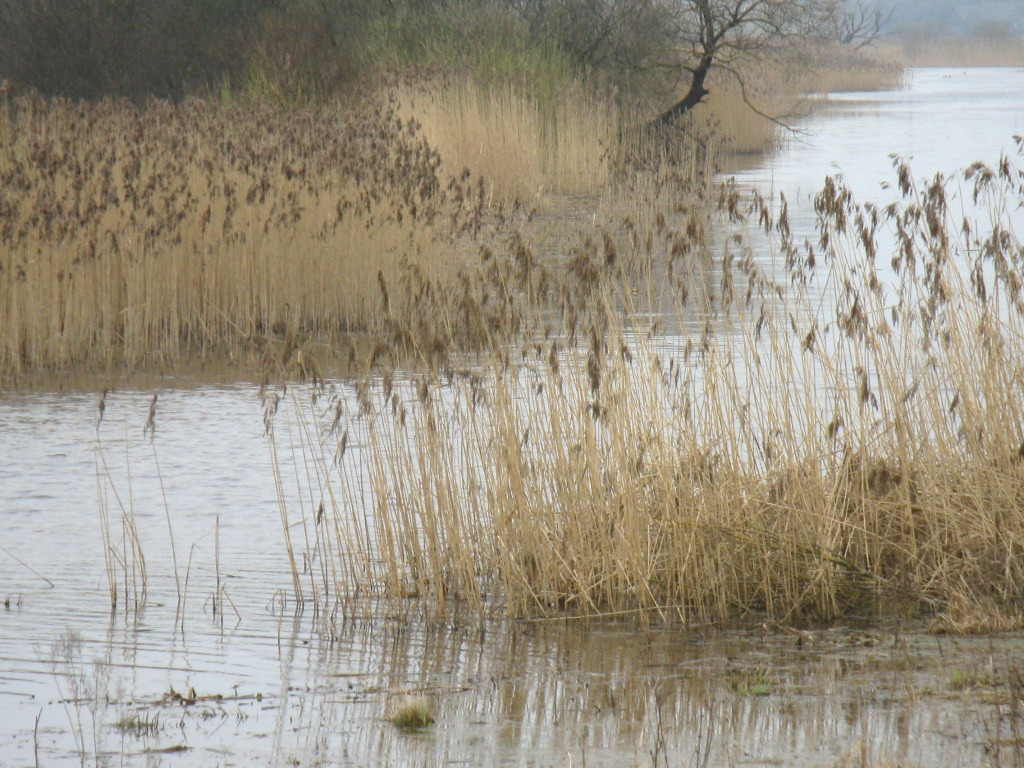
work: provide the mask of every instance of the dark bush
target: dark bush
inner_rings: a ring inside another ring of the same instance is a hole
[[[624,92],[639,93],[659,84],[664,62],[674,55],[666,4],[657,0],[0,0],[0,79],[46,94],[88,99],[109,96],[180,98],[195,90],[228,82],[257,96],[300,102],[335,92],[362,71],[462,67],[501,70],[484,75],[515,78],[516,54],[523,60],[527,79],[536,76],[537,60],[549,55]]]
[[[280,4],[280,0],[0,0],[0,77],[9,79],[17,86],[37,88],[42,94],[92,98],[104,95],[180,97],[194,87],[215,78],[227,68],[241,66],[244,55],[245,30],[265,10]]]
[[[665,86],[663,64],[674,61],[678,54],[671,4],[654,0],[505,0],[526,21],[532,38],[553,43],[567,54],[578,66],[618,87],[621,92],[640,93]]]

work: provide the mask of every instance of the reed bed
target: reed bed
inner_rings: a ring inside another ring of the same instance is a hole
[[[438,151],[452,176],[468,168],[486,179],[495,193],[506,198],[533,201],[552,195],[596,194],[612,179],[621,129],[620,112],[616,106],[577,89],[554,96],[533,96],[514,84],[482,84],[468,77],[456,77],[415,87],[407,86],[397,94],[402,111],[421,124],[424,138]]]
[[[310,508],[300,513],[316,536],[302,560],[313,565],[297,591],[328,607],[359,595],[382,594],[441,612],[457,607],[535,617],[618,617],[699,625],[765,617],[784,622],[890,612],[916,616],[963,604],[1010,605],[1024,598],[1024,366],[1024,249],[1013,233],[1006,202],[1024,199],[1024,176],[1006,160],[995,169],[976,164],[961,177],[915,184],[906,165],[896,168],[901,201],[885,208],[857,204],[838,180],[830,180],[816,199],[819,221],[816,242],[796,242],[785,211],[726,189],[721,208],[731,226],[717,239],[680,215],[658,217],[649,229],[634,222],[578,245],[560,271],[538,269],[507,289],[528,295],[542,275],[566,297],[557,327],[550,314],[494,352],[438,376],[388,373],[359,385],[357,393],[318,390],[308,399],[290,389],[289,428],[302,437]],[[954,214],[950,193],[962,184],[982,208],[974,219]],[[774,258],[758,257],[751,243],[773,243]],[[657,309],[668,299],[677,310],[670,318]]]
[[[899,89],[904,83],[904,64],[902,59],[883,48],[858,51],[843,47],[821,45],[803,53],[802,58],[809,71],[800,78],[799,91],[806,93],[866,92]]]
[[[993,36],[980,36],[954,37],[946,35],[918,35],[908,34],[897,38],[886,48],[889,55],[907,66],[928,67],[991,67],[1024,66],[1024,38],[1013,34],[1010,30],[1001,30],[1007,33]]]
[[[25,97],[0,103],[0,212],[0,381],[61,370],[152,370],[198,360],[247,364],[276,375],[316,376],[318,358],[362,350],[372,361],[382,341],[428,363],[456,342],[470,343],[480,322],[505,322],[510,316],[504,294],[493,293],[481,319],[464,316],[495,278],[478,264],[531,226],[532,207],[587,192],[594,200],[635,184],[641,154],[651,176],[666,177],[637,141],[628,143],[614,107],[580,95],[542,103],[513,88],[439,79],[430,87],[392,84],[359,107],[282,108],[274,105],[105,101],[93,104]],[[710,177],[707,156],[700,170],[692,162],[687,172],[697,186]],[[412,307],[419,301],[433,306],[430,314]],[[515,256],[494,269],[514,269]]]
[[[79,367],[153,367],[181,361],[271,352],[286,363],[306,339],[378,330],[382,324],[381,285],[392,285],[391,302],[401,308],[400,275],[412,268],[442,275],[456,260],[452,243],[462,235],[480,230],[487,201],[467,175],[452,179],[439,175],[440,159],[412,123],[399,119],[392,105],[377,99],[358,109],[287,110],[257,105],[213,107],[204,102],[135,104],[110,100],[93,104],[25,97],[0,103],[0,374],[5,379],[25,371]]]
[[[690,119],[714,135],[724,151],[734,155],[759,154],[771,149],[781,140],[783,133],[782,123],[793,118],[800,106],[801,93],[783,85],[784,79],[780,73],[763,73],[746,77],[749,84],[743,89],[729,74],[713,73],[708,95],[703,103],[695,108]]]

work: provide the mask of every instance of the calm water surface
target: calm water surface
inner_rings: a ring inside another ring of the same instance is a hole
[[[851,191],[857,204],[873,203],[880,209],[897,202],[904,211],[914,200],[900,198],[895,162],[906,163],[917,189],[923,191],[941,174],[948,207],[947,231],[959,236],[963,221],[970,221],[972,232],[986,236],[996,220],[1020,234],[1024,232],[1024,208],[990,210],[984,199],[977,206],[972,202],[973,182],[964,180],[963,171],[978,161],[994,169],[1005,156],[1019,167],[1024,163],[1016,137],[1024,136],[1024,68],[930,68],[908,70],[905,90],[828,95],[814,117],[804,122],[766,162],[735,161],[724,175],[735,179],[740,188],[758,190],[779,212],[783,197],[787,202],[794,243],[802,252],[808,243],[821,254],[814,199],[830,176],[840,186]],[[884,220],[876,235],[879,256],[874,263],[882,285],[892,286],[899,282],[889,265],[896,241],[890,223]],[[767,270],[779,277],[778,238],[768,239],[756,229],[747,233]],[[820,267],[807,292],[831,319],[833,287],[826,287],[829,270]],[[863,249],[852,234],[841,247],[855,262]],[[891,290],[886,300],[895,301]]]
[[[909,70],[904,91],[839,93],[828,97],[826,106],[800,128],[768,161],[727,170],[743,186],[754,186],[778,199],[780,192],[788,198],[799,229],[809,234],[814,231],[813,196],[821,189],[826,176],[841,175],[860,202],[872,201],[883,205],[896,199],[893,165],[893,156],[907,160],[915,180],[931,179],[937,173],[952,177],[978,160],[994,167],[1002,155],[1017,156],[1018,150],[1014,137],[1024,135],[1024,68],[983,68],[965,69],[933,68]]]
[[[62,765],[634,765],[700,765],[706,749],[712,765],[831,765],[845,756],[888,756],[910,764],[964,766],[980,764],[1003,723],[989,699],[949,689],[956,670],[996,671],[1020,661],[1019,638],[939,640],[911,626],[840,627],[804,636],[762,631],[722,633],[636,632],[614,626],[580,627],[572,623],[430,622],[399,614],[394,608],[365,605],[324,618],[294,605],[283,528],[297,541],[316,533],[305,522],[318,503],[286,482],[283,522],[258,390],[250,385],[186,388],[160,388],[153,436],[143,434],[153,390],[111,392],[98,428],[98,395],[37,393],[0,396],[0,597],[0,761],[1,766]],[[808,202],[826,175],[841,172],[861,199],[891,200],[891,153],[908,157],[918,179],[1015,152],[1012,136],[1024,133],[1024,69],[913,71],[905,91],[837,96],[805,127],[807,133],[755,168],[736,171],[739,183],[788,196],[799,226],[814,227]],[[148,576],[146,605],[125,611],[123,598],[133,587],[119,578],[120,609],[111,615],[99,509],[107,509],[120,552],[122,508],[134,512]],[[424,694],[433,702],[438,724],[424,734],[401,734],[383,719],[399,696]],[[305,465],[285,412],[277,420],[278,456],[294,469]],[[177,605],[169,515],[184,606]]]

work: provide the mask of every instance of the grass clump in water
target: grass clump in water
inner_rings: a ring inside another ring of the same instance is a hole
[[[771,676],[768,670],[763,668],[760,668],[740,674],[729,681],[730,690],[740,696],[769,696],[772,690]]]
[[[153,715],[151,716],[141,712],[125,715],[114,724],[114,728],[120,733],[132,736],[138,738],[155,735],[159,730],[159,715]]]
[[[951,676],[949,686],[952,691],[959,692],[969,691],[981,688],[994,688],[1000,683],[993,669],[985,669],[980,671],[956,669]]]
[[[406,697],[398,703],[386,718],[397,727],[403,730],[422,730],[431,726],[435,721],[429,702],[424,697]]]

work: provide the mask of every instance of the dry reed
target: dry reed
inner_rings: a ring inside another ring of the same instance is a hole
[[[984,601],[968,597],[954,596],[948,602],[944,610],[933,618],[928,625],[928,631],[934,634],[968,635],[1015,631],[1024,628],[1024,615],[1018,612],[1010,612],[990,601]]]
[[[148,587],[148,574],[145,556],[138,530],[133,498],[129,456],[129,442],[125,439],[126,467],[126,481],[124,490],[119,490],[110,468],[100,435],[100,429],[106,406],[107,391],[104,391],[99,401],[94,449],[97,498],[103,543],[105,566],[112,612],[116,610],[120,601],[126,610],[140,609],[145,606]],[[111,497],[119,513],[118,524],[112,522],[111,509]],[[118,584],[120,580],[124,592],[119,593]]]
[[[713,244],[699,222],[674,212],[583,240],[556,269],[533,263],[527,253],[502,284],[509,295],[534,296],[542,282],[562,300],[559,313],[510,329],[482,360],[437,376],[396,372],[362,383],[354,397],[339,391],[292,403],[306,430],[320,499],[318,553],[333,569],[315,598],[331,602],[378,592],[442,611],[454,604],[519,616],[617,616],[700,625],[766,615],[781,622],[873,612],[932,612],[963,596],[1007,605],[1024,597],[1023,451],[1024,250],[1000,212],[1024,195],[1024,178],[1007,159],[996,168],[973,165],[961,180],[984,208],[975,220],[955,217],[947,193],[956,183],[939,177],[919,187],[904,164],[896,168],[901,201],[886,208],[857,205],[843,185],[831,179],[817,198],[818,241],[795,242],[784,207],[776,214],[757,197],[748,206],[734,189],[722,192],[722,215],[775,244],[775,260],[760,259],[738,230]]]
[[[897,38],[887,45],[887,54],[896,60],[904,62],[906,66],[921,67],[1000,67],[1024,65],[1024,38],[1010,34],[1003,36],[978,36],[956,37],[937,35],[932,36],[908,34]]]
[[[901,58],[893,55],[884,49],[873,49],[865,51],[857,51],[844,47],[820,46],[804,53],[807,71],[800,79],[799,90],[806,93],[831,93],[876,91],[897,89],[902,86],[904,79],[904,65]]]
[[[736,154],[760,153],[776,144],[784,135],[783,125],[789,125],[813,108],[806,96],[849,91],[875,91],[900,87],[903,77],[903,67],[891,56],[873,56],[841,46],[814,45],[795,50],[781,60],[745,65],[737,74],[713,70],[709,83],[710,95],[694,110],[693,119],[710,126],[722,150]]]
[[[398,95],[402,111],[421,124],[424,138],[438,151],[452,176],[467,168],[484,177],[499,196],[534,201],[548,195],[594,194],[610,182],[621,126],[617,107],[581,91],[561,94],[559,98],[531,96],[514,84],[485,86],[467,77],[437,81],[415,88],[406,85]]]
[[[294,357],[305,339],[378,329],[382,322],[380,285],[391,284],[394,308],[401,309],[400,273],[413,266],[440,275],[452,261],[450,239],[479,226],[484,197],[466,178],[450,180],[438,176],[439,158],[410,123],[402,122],[388,104],[372,104],[356,112],[284,110],[255,106],[214,108],[202,102],[133,104],[113,101],[89,104],[25,97],[0,106],[0,376],[9,377],[28,370],[79,367],[153,366],[214,356],[268,355],[283,367],[303,364]]]
[[[467,295],[487,292],[476,266],[485,235],[500,244],[532,215],[516,199],[601,190],[625,166],[616,114],[608,105],[578,95],[546,106],[512,89],[478,87],[456,80],[416,91],[400,86],[401,102],[378,95],[359,108],[286,109],[251,104],[222,107],[195,101],[176,106],[163,102],[78,104],[27,96],[0,105],[0,212],[0,381],[45,370],[151,369],[200,360],[247,361],[274,375],[317,377],[320,352],[376,361],[382,340],[429,364],[455,340],[466,341],[481,323],[509,321],[502,296],[479,317],[466,319]]]
[[[310,346],[348,336],[389,337],[428,362],[447,335],[461,333],[458,306],[445,305],[430,332],[408,316],[428,273],[436,290],[445,275],[449,279],[437,302],[471,281],[460,267],[477,246],[471,242],[489,228],[507,239],[522,220],[508,215],[524,200],[622,190],[622,172],[646,152],[622,112],[606,101],[577,91],[540,99],[512,86],[480,85],[455,77],[420,87],[399,86],[398,101],[369,96],[359,108],[286,109],[255,104],[219,107],[195,100],[178,106],[155,101],[140,106],[115,100],[91,104],[28,97],[0,100],[0,381],[30,372],[80,369],[153,369],[198,360],[248,361],[302,378],[319,374]],[[747,109],[721,106],[735,96],[723,82],[720,97],[693,121],[715,123],[731,152],[763,148],[777,127]],[[752,97],[775,92],[767,80]]]

